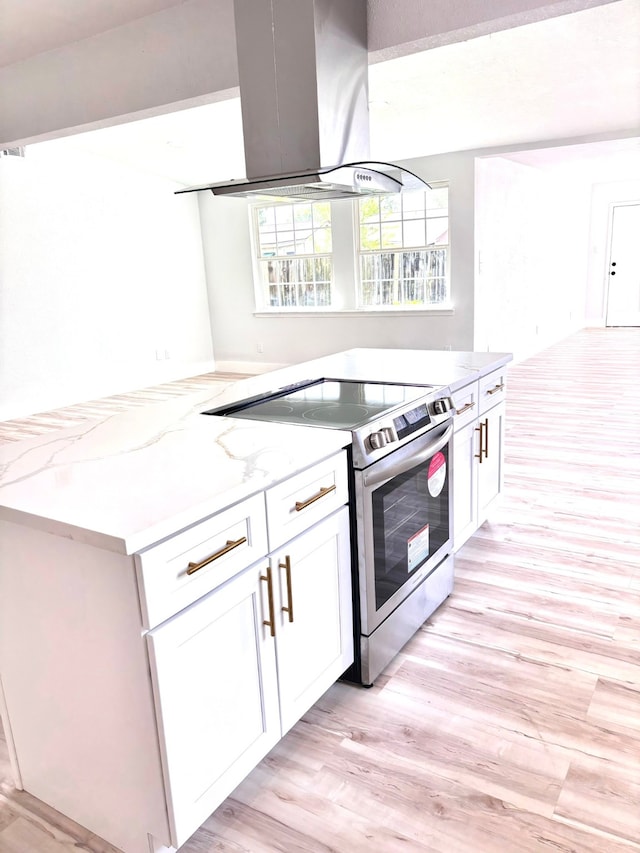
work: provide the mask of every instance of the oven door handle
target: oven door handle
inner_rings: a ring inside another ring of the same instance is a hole
[[[363,486],[368,487],[377,485],[406,472],[425,461],[444,447],[449,441],[453,433],[453,423],[437,438],[418,451],[413,448],[414,441],[409,443],[385,459],[372,466],[369,470],[364,472],[363,479]]]

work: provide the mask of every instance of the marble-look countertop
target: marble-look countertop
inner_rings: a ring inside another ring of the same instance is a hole
[[[350,443],[350,432],[200,415],[204,411],[307,379],[330,378],[445,386],[454,390],[511,361],[511,354],[411,350],[355,349],[224,385],[214,393],[204,391],[129,411],[0,447],[0,518],[123,553],[133,554],[327,457]]]

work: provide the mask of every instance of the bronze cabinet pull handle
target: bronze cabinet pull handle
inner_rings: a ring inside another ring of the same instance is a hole
[[[460,415],[469,410],[475,407],[475,403],[476,402],[472,401],[467,403],[461,408],[460,409],[456,409],[455,413],[456,415]]]
[[[480,433],[479,440],[479,452],[474,454],[474,457],[478,459],[480,464],[482,463],[483,459],[483,445],[484,431],[485,421],[479,423],[479,425],[474,430]]]
[[[292,582],[291,577],[291,565],[290,556],[286,554],[285,563],[280,562],[278,567],[284,568],[286,572],[287,592],[287,606],[282,606],[282,611],[288,613],[288,620],[291,624],[294,620],[293,611]]]
[[[267,581],[269,618],[268,620],[263,620],[263,625],[264,625],[270,628],[270,636],[275,638],[275,619],[274,602],[272,578],[272,574],[271,567],[267,567],[266,571],[266,575],[260,575],[260,581]]]
[[[484,422],[485,431],[484,440],[484,455],[485,459],[488,458],[489,452],[489,443],[488,439],[489,435],[489,421],[487,416]]]
[[[200,562],[189,562],[186,574],[190,575],[196,572],[210,563],[221,557],[232,550],[247,542],[247,538],[244,536],[237,540],[227,540],[227,544],[221,549]]]
[[[336,486],[335,484],[328,487],[321,487],[318,493],[309,499],[304,502],[296,501],[295,506],[295,511],[300,511],[304,509],[316,501],[320,499],[331,492],[336,490]]]
[[[495,385],[493,389],[489,389],[485,392],[489,395],[492,395],[497,392],[502,390],[505,386],[505,384],[504,383],[500,383]]]

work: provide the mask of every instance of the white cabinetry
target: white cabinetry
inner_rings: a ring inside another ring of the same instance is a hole
[[[0,710],[16,780],[27,791],[127,853],[168,853],[183,844],[306,710],[353,662],[353,644],[346,455],[344,451],[181,531],[133,557],[0,519],[3,561],[0,570]]]
[[[160,728],[160,739],[172,843],[178,847],[192,834],[280,738],[280,727],[274,646],[263,623],[263,567],[259,565],[245,571],[149,634],[150,657]]]
[[[283,735],[341,675],[353,661],[352,601],[348,509],[344,508],[297,537],[270,558],[275,579],[276,643],[281,722]]]
[[[458,550],[486,519],[502,489],[503,480],[505,395],[506,389],[506,368],[501,368],[461,388],[453,394],[455,412],[454,421],[454,475],[453,479],[454,509],[454,550]]]
[[[148,639],[172,844],[181,846],[291,726],[334,683],[353,661],[352,605],[346,463],[346,453],[342,453],[268,490],[265,497],[228,511],[209,521],[202,535],[189,534],[190,550],[171,540],[154,549],[172,556],[163,568],[158,553],[140,556],[140,574],[144,578],[153,564],[157,575],[168,574],[170,581],[147,582],[143,590],[155,592],[142,610],[157,612],[156,596],[167,606],[167,589],[181,602],[187,594],[177,579],[181,574],[189,579],[199,572],[215,572],[221,580],[207,594],[148,633]],[[264,556],[247,569],[236,564],[242,548],[250,549],[264,542]],[[202,554],[202,540],[215,548],[210,557]],[[267,552],[265,529],[273,551]],[[231,561],[236,569],[229,578]],[[176,569],[179,558],[183,571]],[[284,542],[288,534],[298,534]]]

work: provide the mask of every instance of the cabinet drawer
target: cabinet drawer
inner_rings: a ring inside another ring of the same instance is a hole
[[[263,494],[258,494],[135,556],[143,621],[145,628],[152,628],[226,581],[267,553],[266,515]]]
[[[479,413],[480,415],[487,411],[494,406],[505,399],[506,394],[507,374],[507,368],[504,367],[489,374],[479,380]]]
[[[477,418],[479,414],[479,383],[475,381],[464,387],[457,390],[452,396],[454,407],[454,429],[456,432]]]
[[[346,503],[348,498],[346,450],[338,454],[306,470],[267,490],[266,499],[269,547],[271,551],[278,547]]]

